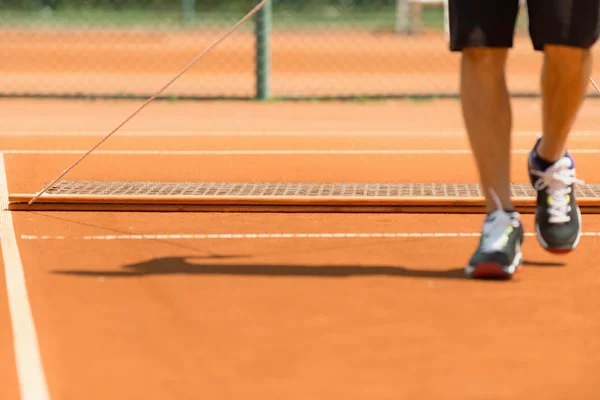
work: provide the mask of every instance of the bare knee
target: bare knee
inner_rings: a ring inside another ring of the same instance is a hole
[[[508,53],[508,49],[502,48],[468,48],[463,50],[462,55],[463,68],[468,68],[471,74],[481,74],[482,76],[495,77],[495,78],[504,76]]]
[[[573,76],[577,76],[584,72],[588,71],[590,67],[591,55],[589,49],[578,48],[574,47],[559,45],[546,45],[544,51],[544,66],[545,72],[551,71],[556,74],[566,77]]]

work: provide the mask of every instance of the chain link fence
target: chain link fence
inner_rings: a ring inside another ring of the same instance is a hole
[[[262,97],[291,98],[437,96],[458,96],[459,55],[448,50],[444,0],[272,0],[272,11],[258,30],[256,24],[248,22],[199,62],[166,91],[164,95],[191,98],[255,98],[262,88]],[[248,12],[259,0],[0,0],[0,94],[7,96],[147,97],[164,85],[176,73]],[[509,86],[513,95],[539,95],[539,73],[542,61],[541,54],[533,52],[527,33],[526,11],[519,20],[514,50],[509,61]]]

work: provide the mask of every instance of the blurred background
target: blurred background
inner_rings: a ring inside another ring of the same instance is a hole
[[[458,54],[450,52],[447,37],[446,5],[444,0],[272,0],[260,14],[248,22],[189,71],[164,94],[188,98],[306,98],[381,97],[458,97]],[[81,97],[148,97],[254,7],[259,0],[0,0],[0,96]],[[538,96],[541,55],[533,51],[527,32],[527,14],[523,7],[519,20],[514,50],[509,63],[509,86],[513,96]]]

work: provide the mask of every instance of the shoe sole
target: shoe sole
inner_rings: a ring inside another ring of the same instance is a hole
[[[549,248],[544,250],[548,251],[550,253],[557,255],[564,255],[570,253],[574,250],[574,248],[566,249],[555,249]]]
[[[522,253],[518,253],[515,258],[513,264],[509,266],[505,266],[497,262],[486,262],[480,263],[474,266],[472,265],[467,266],[465,270],[467,277],[475,279],[511,279],[521,269]]]
[[[539,244],[541,245],[543,249],[553,254],[560,255],[564,255],[569,253],[576,249],[581,238],[582,232],[582,217],[580,208],[578,208],[577,211],[579,223],[579,228],[577,236],[573,244],[569,247],[550,247],[546,241],[543,238],[539,229],[539,226],[536,222],[535,227],[536,233]]]

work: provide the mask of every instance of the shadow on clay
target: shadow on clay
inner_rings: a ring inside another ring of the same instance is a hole
[[[86,277],[104,277],[108,278],[149,276],[182,274],[187,275],[199,275],[214,276],[218,275],[233,276],[293,277],[340,278],[366,276],[380,276],[437,279],[466,279],[462,267],[440,270],[407,268],[400,266],[366,266],[344,265],[307,265],[285,264],[242,264],[220,263],[215,261],[239,258],[237,256],[215,255],[200,257],[168,257],[152,259],[139,263],[124,265],[121,270],[62,270],[52,271],[56,274]],[[539,267],[544,268],[565,266],[561,263],[548,263],[527,260],[523,263],[525,267]]]

